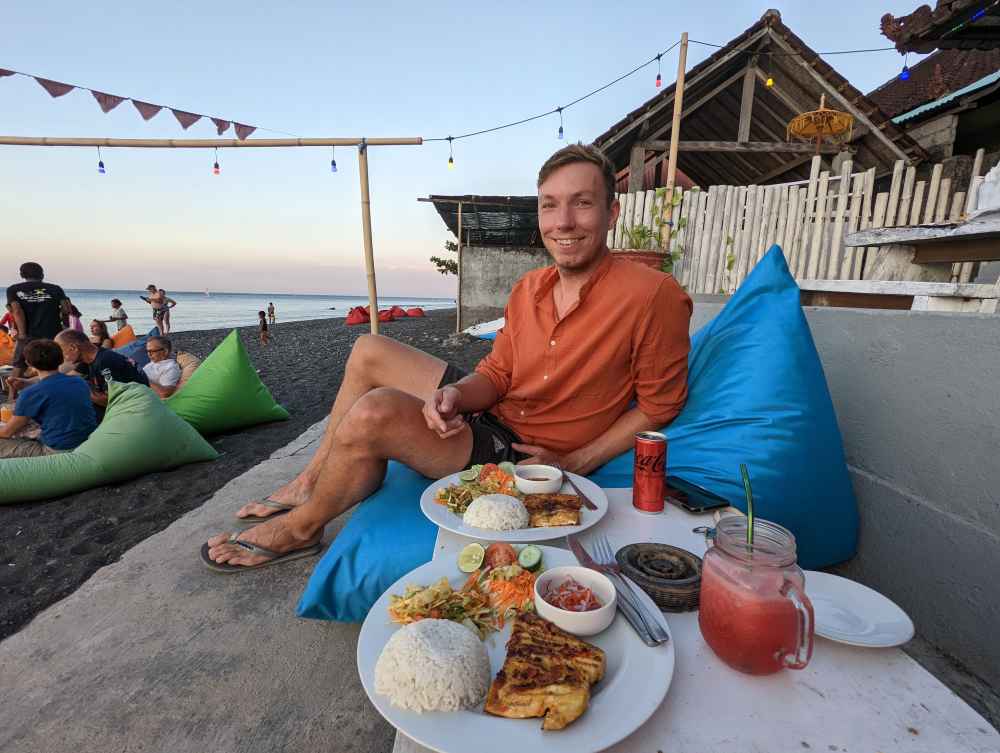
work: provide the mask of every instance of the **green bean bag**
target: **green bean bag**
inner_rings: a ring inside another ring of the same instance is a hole
[[[276,403],[266,386],[262,383],[234,329],[203,362],[181,389],[164,402],[168,407],[204,435],[221,433],[272,421],[287,420],[290,414]]]
[[[0,504],[46,500],[96,487],[119,482],[141,475],[200,461],[213,460],[219,455],[195,430],[164,406],[163,402],[145,385],[112,382],[109,386],[109,401],[104,419],[87,440],[73,451],[41,457],[0,460]]]

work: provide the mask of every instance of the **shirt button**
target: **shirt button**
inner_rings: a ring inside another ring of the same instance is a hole
[[[551,340],[550,342],[550,346],[554,346],[556,345],[556,341],[555,340]]]
[[[519,414],[523,416],[525,414],[524,410],[521,410]]]
[[[548,376],[549,375],[543,375],[543,380],[547,380]]]

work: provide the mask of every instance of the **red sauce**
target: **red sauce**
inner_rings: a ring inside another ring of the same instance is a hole
[[[584,586],[572,578],[568,578],[555,588],[549,587],[543,597],[547,603],[564,610],[578,612],[591,611],[600,608],[602,604],[590,588]]]

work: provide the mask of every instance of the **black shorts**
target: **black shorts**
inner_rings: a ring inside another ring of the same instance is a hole
[[[469,461],[466,467],[476,464],[496,463],[507,461],[516,463],[528,456],[513,449],[512,444],[522,442],[520,437],[490,412],[467,414],[463,416],[472,431],[473,445]],[[455,383],[468,374],[466,371],[449,363],[439,384],[439,388]]]
[[[16,340],[14,355],[11,365],[15,368],[22,369],[26,369],[28,365],[25,360],[23,353],[24,349],[30,342],[37,338],[27,337],[28,338]]]

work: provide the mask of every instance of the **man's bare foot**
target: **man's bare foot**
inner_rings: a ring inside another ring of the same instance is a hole
[[[292,530],[285,516],[275,520],[266,522],[248,529],[239,535],[239,540],[248,542],[277,553],[283,554],[311,546],[319,541],[322,535],[322,530],[318,533],[304,538]],[[227,563],[233,565],[250,566],[266,562],[268,558],[249,552],[244,548],[229,542],[229,534],[220,534],[208,540],[210,559],[218,564]]]
[[[299,487],[288,485],[269,495],[266,499],[279,504],[291,507],[296,507],[308,501],[309,492]],[[236,514],[237,518],[246,518],[251,517],[265,519],[285,512],[279,508],[256,500],[245,504]]]

